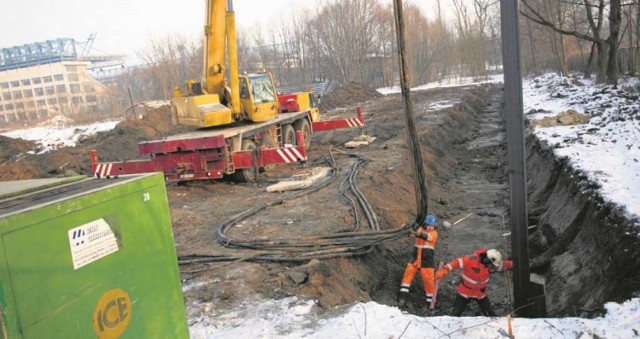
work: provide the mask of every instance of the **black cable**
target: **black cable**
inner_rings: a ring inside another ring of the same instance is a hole
[[[331,167],[330,175],[320,182],[305,190],[287,193],[269,202],[256,205],[229,218],[220,225],[216,233],[216,240],[224,246],[230,248],[251,250],[251,252],[242,253],[231,255],[203,255],[197,254],[185,255],[178,257],[179,265],[188,264],[243,260],[255,262],[296,262],[327,258],[359,256],[371,252],[376,245],[388,241],[394,241],[406,236],[408,230],[412,225],[405,225],[398,229],[380,231],[378,221],[372,207],[365,197],[358,189],[356,185],[356,178],[360,167],[368,162],[362,155],[346,153],[344,155],[357,158],[350,170],[344,182],[348,180],[350,189],[367,218],[372,231],[366,232],[345,232],[312,236],[270,239],[243,240],[227,236],[227,232],[233,225],[270,207],[282,204],[287,200],[295,199],[316,192],[334,182],[337,177],[337,168],[334,155],[331,153],[325,160]],[[358,215],[353,230],[357,230],[360,219]],[[354,200],[344,194],[347,198],[351,200],[355,212]]]

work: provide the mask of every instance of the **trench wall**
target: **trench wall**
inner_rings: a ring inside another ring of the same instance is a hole
[[[559,158],[555,156],[550,146],[528,132],[526,143],[528,151],[527,159],[529,203],[529,225],[539,225],[529,236],[531,271],[545,277],[545,288],[547,311],[550,316],[572,316],[593,317],[602,313],[604,303],[610,301],[621,302],[638,295],[640,288],[640,223],[637,218],[628,217],[623,208],[604,200],[600,193],[598,184],[590,180],[585,173],[575,169],[566,158]]]

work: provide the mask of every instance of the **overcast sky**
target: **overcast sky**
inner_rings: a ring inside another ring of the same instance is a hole
[[[97,33],[91,54],[123,54],[133,57],[136,52],[145,48],[150,37],[161,38],[168,35],[180,35],[195,40],[201,36],[204,22],[205,0],[178,0],[174,1],[142,0],[113,0],[103,1],[81,0],[5,0],[2,5],[0,16],[0,48],[8,47],[63,37],[72,38],[83,43],[93,32]],[[293,13],[316,7],[319,0],[233,0],[237,24],[241,29],[251,27],[254,23],[258,23],[267,28],[270,22],[279,18],[291,18]],[[413,0],[423,7],[425,11],[430,11],[432,0]],[[383,0],[388,4],[392,0]]]

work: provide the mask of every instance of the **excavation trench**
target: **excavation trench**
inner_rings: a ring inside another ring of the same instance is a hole
[[[598,186],[589,180],[585,174],[572,168],[567,159],[557,159],[549,146],[540,141],[529,131],[526,142],[527,155],[529,206],[529,225],[538,225],[530,231],[530,254],[532,271],[545,282],[547,312],[551,316],[573,316],[592,317],[602,314],[604,303],[610,301],[621,302],[637,295],[640,290],[640,237],[638,233],[638,220],[627,218],[623,209],[604,201],[598,191]],[[469,217],[450,228],[439,227],[440,238],[436,251],[436,259],[445,263],[456,257],[472,253],[477,247],[496,248],[510,256],[511,239],[506,235],[510,230],[509,199],[503,105],[503,92],[495,88],[482,88],[469,91],[460,104],[450,110],[430,128],[436,131],[422,140],[429,162],[431,194],[430,199],[431,211],[451,222]],[[370,257],[365,259],[372,271],[380,271],[380,262],[385,262],[386,270],[379,273],[379,283],[372,293],[373,300],[396,306],[397,286],[410,253],[411,241],[406,239],[401,246],[386,246],[378,253],[380,257]],[[405,307],[409,312],[421,315],[449,314],[459,276],[443,280],[438,297],[438,309],[428,312],[419,278],[413,282],[410,301]],[[489,297],[498,314],[512,313],[511,275],[496,273],[491,277]],[[480,315],[479,308],[471,303],[463,315]]]
[[[571,169],[566,160],[555,159],[549,148],[529,134],[527,141],[527,156],[530,225],[539,225],[530,234],[530,251],[533,271],[546,280],[546,302],[549,316],[597,316],[606,301],[625,301],[640,289],[640,259],[637,220],[628,220],[619,208],[603,202],[594,185],[583,175]],[[416,92],[413,97],[429,192],[429,212],[451,223],[464,219],[448,229],[440,226],[435,261],[448,262],[457,257],[472,253],[477,247],[496,248],[510,256],[510,231],[508,177],[502,88],[487,85],[467,88],[447,88]],[[221,310],[247,298],[280,298],[293,295],[315,299],[320,311],[359,301],[373,300],[391,306],[399,306],[397,298],[399,283],[413,246],[408,235],[388,239],[357,256],[285,262],[252,261],[254,254],[226,263],[182,265],[181,269],[185,285],[185,296],[189,317],[211,315],[211,307]],[[271,206],[226,228],[227,237],[255,243],[271,243],[272,239],[293,239],[324,234],[372,231],[362,214],[358,217],[343,197],[345,179],[338,179],[312,194],[281,199],[262,191],[267,182],[239,185],[228,183],[171,187],[168,192],[178,253],[182,256],[197,253],[205,255],[237,257],[238,249],[223,247],[214,240],[222,221],[262,204]],[[352,151],[368,161],[359,169],[355,183],[372,207],[381,232],[395,232],[415,219],[415,201],[402,115],[403,105],[400,95],[390,95],[365,102],[364,107],[366,126],[364,132],[378,139],[368,146]],[[342,131],[314,135],[309,166],[326,165],[325,154],[336,154],[336,175],[346,178],[356,158],[335,147],[348,141],[355,135]],[[400,308],[417,315],[448,315],[454,299],[460,272],[454,272],[441,282],[436,309],[428,312],[421,281],[417,277],[411,288],[408,302]],[[489,286],[489,299],[500,316],[512,312],[510,274],[493,274]],[[464,316],[480,315],[478,307],[472,302],[465,311]],[[298,172],[300,168],[278,168],[278,176]],[[356,220],[361,220],[361,228],[355,229]]]

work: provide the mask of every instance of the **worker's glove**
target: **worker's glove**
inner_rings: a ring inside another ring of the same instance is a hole
[[[448,270],[445,268],[441,269],[439,269],[436,273],[436,280],[440,280],[444,278],[448,273]]]

